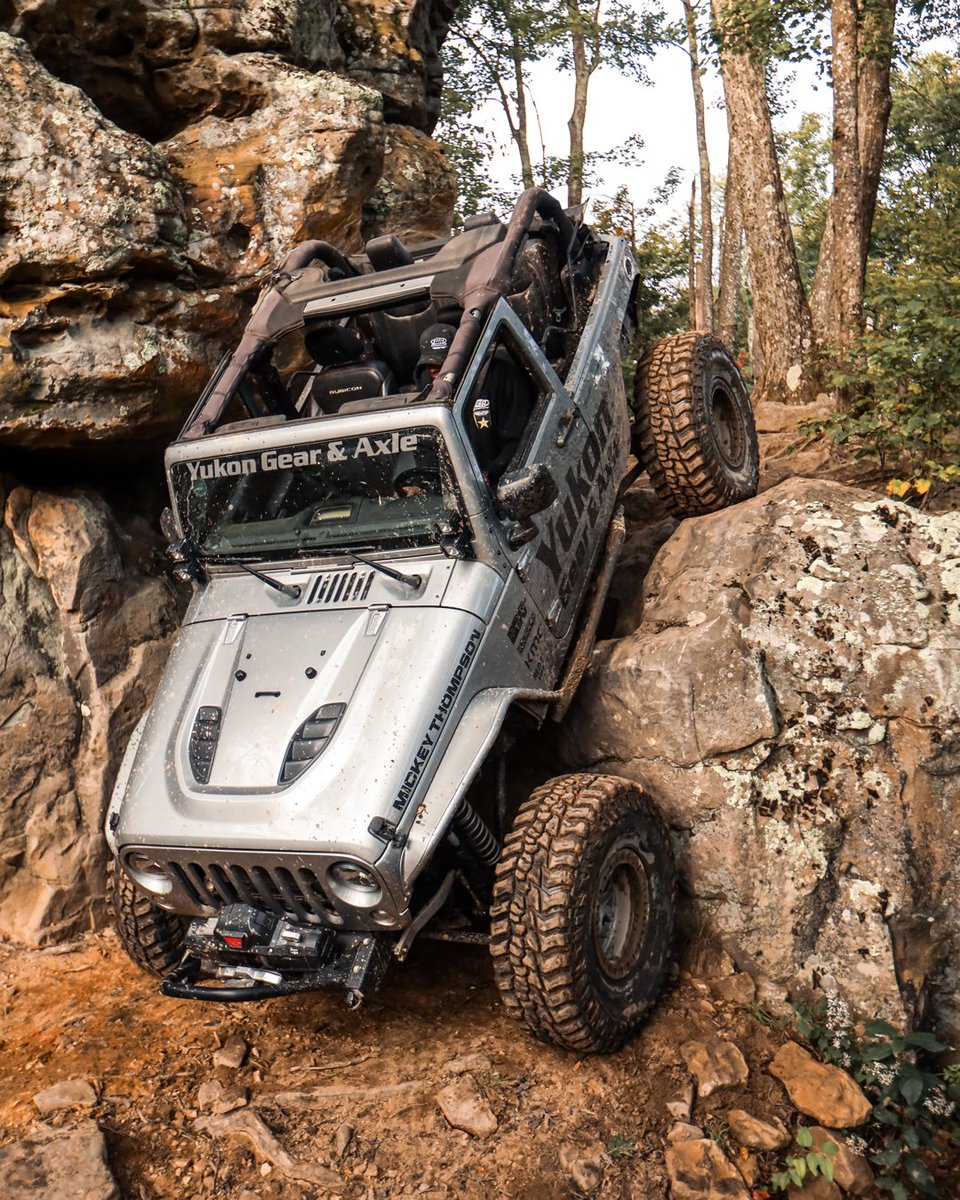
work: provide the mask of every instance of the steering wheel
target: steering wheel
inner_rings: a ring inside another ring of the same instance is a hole
[[[405,489],[414,487],[437,495],[441,494],[442,486],[440,471],[427,468],[414,467],[400,472],[392,482],[398,496],[404,495]]]

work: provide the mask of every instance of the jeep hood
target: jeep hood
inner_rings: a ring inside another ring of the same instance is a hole
[[[380,815],[396,821],[424,792],[456,722],[456,713],[474,692],[470,671],[479,656],[485,625],[463,610],[426,607],[382,607],[323,612],[285,612],[198,622],[182,628],[137,751],[120,814],[118,843],[318,850],[321,846],[374,857],[384,848],[368,832],[371,820]],[[306,721],[327,705],[343,705],[342,714],[318,757],[296,778],[284,784],[281,777],[292,741]],[[197,716],[215,717],[214,750],[207,780],[197,777]]]

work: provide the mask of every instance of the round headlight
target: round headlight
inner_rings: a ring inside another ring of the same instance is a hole
[[[342,903],[356,908],[371,909],[381,902],[382,888],[374,872],[360,864],[346,861],[333,863],[327,873],[327,883],[330,890]]]
[[[330,873],[334,880],[344,885],[368,892],[379,890],[379,885],[374,875],[368,870],[356,864],[347,862],[335,863],[331,868]]]
[[[155,858],[143,852],[133,851],[125,857],[125,866],[129,874],[140,887],[158,894],[165,894],[172,890],[172,882],[163,867]]]

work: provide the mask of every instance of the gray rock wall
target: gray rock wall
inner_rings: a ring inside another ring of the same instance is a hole
[[[633,634],[599,645],[562,741],[571,765],[624,774],[641,782],[656,798],[676,834],[690,921],[714,930],[740,966],[783,989],[824,982],[840,989],[863,1015],[913,1020],[931,994],[937,1016],[956,1037],[959,1032],[960,866],[956,853],[960,803],[960,512],[937,517],[833,483],[794,479],[734,509],[683,522],[659,553],[643,586],[642,619]]]
[[[451,170],[430,136],[439,106],[439,48],[451,9],[445,0],[355,0],[342,4],[296,0],[236,0],[213,7],[190,0],[56,1],[40,6],[12,0],[0,19],[0,444],[82,453],[93,444],[135,446],[173,433],[242,323],[265,275],[298,240],[321,237],[354,251],[395,217],[409,235],[423,239],[448,232],[456,187]]]
[[[91,493],[54,494],[17,487],[3,495],[3,524],[0,528],[0,878],[0,934],[35,945],[70,937],[102,921],[106,855],[101,823],[125,743],[155,689],[176,626],[179,602],[168,584],[156,575],[156,546],[148,526],[133,518],[122,531],[105,503]]]

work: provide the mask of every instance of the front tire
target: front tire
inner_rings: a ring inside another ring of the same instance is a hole
[[[117,931],[122,947],[130,958],[144,970],[158,977],[164,977],[179,963],[183,955],[187,919],[157,907],[138,889],[120,867],[114,863],[111,873],[111,896]]]
[[[610,1051],[624,1044],[639,1026],[662,988],[673,940],[675,867],[668,833],[648,797],[632,782],[612,776],[573,775],[556,778],[534,791],[519,812],[497,868],[491,911],[491,946],[495,979],[506,1008],[539,1038],[574,1051]]]
[[[756,495],[759,477],[759,450],[754,418],[743,379],[726,346],[713,334],[691,332],[660,340],[640,359],[635,386],[635,453],[648,472],[657,495],[671,514],[681,518],[712,512]]]

